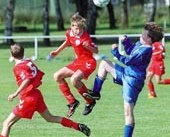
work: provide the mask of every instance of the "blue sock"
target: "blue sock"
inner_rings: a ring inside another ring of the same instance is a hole
[[[124,128],[124,137],[132,137],[133,132],[134,128],[134,125],[125,125]]]
[[[99,93],[101,90],[104,80],[102,80],[99,76],[98,78],[97,74],[94,81],[93,92]]]

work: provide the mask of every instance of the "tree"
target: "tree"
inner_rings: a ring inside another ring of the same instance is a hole
[[[129,0],[121,0],[122,4],[122,18],[121,16],[122,22],[122,27],[127,28],[129,24],[128,19],[128,12],[127,1]]]
[[[96,26],[97,14],[98,16],[97,12],[97,8],[94,4],[92,0],[88,0],[87,16],[87,30],[89,33],[94,35],[95,34]]]
[[[153,0],[153,2],[152,6],[153,4],[150,15],[148,19],[148,22],[154,22],[155,20],[156,11],[157,7],[157,0]]]
[[[14,14],[15,4],[15,0],[9,0],[6,10],[5,17],[5,31],[4,29],[5,36],[12,36],[13,28],[13,22]],[[5,41],[6,43],[11,45],[12,44],[14,43],[13,39],[5,39]]]
[[[116,28],[116,22],[114,12],[114,8],[112,4],[111,3],[110,1],[109,4],[108,3],[107,8],[109,16],[109,28],[112,29]]]
[[[75,0],[75,1],[77,12],[79,12],[80,15],[85,18],[87,17],[87,12],[88,4],[88,0]]]
[[[76,11],[80,13],[79,14],[85,18],[86,18],[87,24],[87,31],[91,34],[95,34],[96,28],[96,23],[98,15],[97,10],[98,12],[98,10],[97,6],[95,6],[92,0],[75,0],[71,1],[71,2],[76,4]],[[110,27],[110,29],[116,28],[116,23],[114,14],[114,10],[113,6],[110,1],[107,7],[109,15]]]
[[[57,23],[57,27],[59,31],[62,30],[66,29],[64,27],[64,23],[62,14],[60,6],[60,4],[59,0],[55,0],[55,7],[56,17]]]
[[[79,14],[83,17],[86,18],[87,28],[87,32],[88,30],[89,34],[95,34],[96,27],[97,13],[97,7],[94,5],[93,0],[74,0],[74,2],[76,5],[76,11],[80,13]]]
[[[43,3],[43,35],[45,36],[49,36],[50,33],[49,28],[49,0],[44,0]],[[50,44],[50,39],[49,38],[45,38],[43,39],[44,45],[49,46],[50,46],[51,42]]]

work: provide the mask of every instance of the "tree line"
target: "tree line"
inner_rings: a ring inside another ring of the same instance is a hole
[[[93,0],[71,0],[76,6],[76,12],[80,12],[78,13],[85,18],[86,18],[87,24],[87,30],[90,34],[94,35],[96,30],[96,23],[98,15],[98,11],[100,8],[95,6],[93,2]],[[7,36],[12,36],[13,30],[13,20],[15,16],[14,13],[16,2],[16,0],[8,0],[8,2],[5,13],[5,24],[4,35]],[[49,16],[50,0],[42,0],[42,8],[43,18],[42,16],[43,24],[43,34],[44,36],[48,36],[50,35],[49,22]],[[132,1],[130,0],[121,0],[120,6],[121,10],[121,23],[123,27],[128,28],[129,21],[128,4]],[[60,32],[60,30],[64,30],[64,24],[63,17],[60,4],[61,1],[59,0],[54,0],[56,17],[57,28]],[[114,8],[112,1],[113,0],[110,0],[109,4],[107,5],[107,9],[109,17],[109,28],[111,29],[115,29],[116,27],[116,22]],[[154,21],[155,16],[157,7],[157,0],[152,0],[153,5],[152,8],[150,16],[149,16],[147,21]],[[50,39],[48,38],[44,38],[43,41],[45,46],[50,46]],[[144,4],[149,0],[141,0],[137,3],[140,4],[143,8]],[[7,39],[4,41],[8,44],[10,44],[14,43],[13,39]]]

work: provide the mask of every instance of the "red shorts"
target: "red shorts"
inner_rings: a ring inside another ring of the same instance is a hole
[[[40,113],[44,112],[47,108],[47,107],[43,99],[43,97],[41,93],[38,89],[33,89],[35,90],[31,91],[32,92],[27,94],[29,95],[21,97],[19,101],[19,104],[13,109],[13,113],[16,115],[20,116],[22,118],[26,118],[30,119],[32,118],[35,111],[39,112]]]
[[[164,74],[165,73],[165,69],[163,61],[159,61],[161,62],[151,62],[151,64],[149,66],[148,70],[149,72],[153,72],[155,75],[159,75],[160,76]]]
[[[84,73],[85,80],[86,78],[87,80],[89,76],[96,68],[96,66],[97,64],[95,59],[84,60],[80,60],[76,59],[74,61],[66,66],[68,68],[75,72],[75,71],[80,70]]]

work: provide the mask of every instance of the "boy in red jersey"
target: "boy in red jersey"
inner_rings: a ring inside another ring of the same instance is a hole
[[[83,82],[82,83],[82,79],[87,79],[92,72],[96,69],[96,61],[93,57],[93,53],[98,53],[98,48],[92,41],[89,34],[85,31],[85,19],[82,17],[77,13],[72,16],[71,21],[71,29],[66,30],[66,39],[55,51],[51,51],[50,56],[54,57],[58,55],[61,51],[67,47],[72,46],[74,50],[75,54],[75,58],[71,63],[66,66],[55,72],[54,77],[55,80],[58,84],[61,91],[66,99],[68,103],[68,107],[69,107],[67,116],[69,117],[72,116],[75,111],[75,110],[79,105],[80,103],[74,96],[71,92],[67,82],[66,83],[66,78],[70,77],[71,84],[76,88],[79,93],[84,99],[86,102],[85,108],[83,112],[83,116],[89,114],[96,103],[95,100],[92,100],[87,98],[82,95],[87,92],[87,88]]]
[[[43,99],[43,97],[39,89],[38,88],[42,83],[41,81],[43,77],[44,73],[40,70],[37,67],[31,60],[27,59],[23,59],[24,55],[24,48],[17,44],[11,46],[11,53],[14,58],[15,62],[15,65],[13,70],[17,84],[18,84],[18,89],[12,94],[8,95],[8,100],[11,101],[18,96],[19,96],[19,103],[13,110],[9,115],[7,119],[3,122],[3,127],[1,132],[0,137],[9,137],[11,127],[19,120],[22,118],[32,119],[34,112],[36,111],[48,122],[54,123],[58,123],[64,126],[65,127],[72,128],[76,130],[80,131],[86,135],[86,136],[90,136],[90,130],[86,125],[77,123],[69,119],[63,117],[57,116],[52,115],[49,111]]]
[[[146,79],[147,81],[148,93],[149,91],[148,97],[151,98],[156,98],[157,96],[155,90],[154,85],[152,81],[153,75],[155,78],[155,80],[157,84],[170,84],[170,79],[162,79],[162,75],[165,74],[164,57],[165,59],[165,49],[164,45],[160,42],[155,42],[153,45],[153,52],[150,65],[149,66]]]

